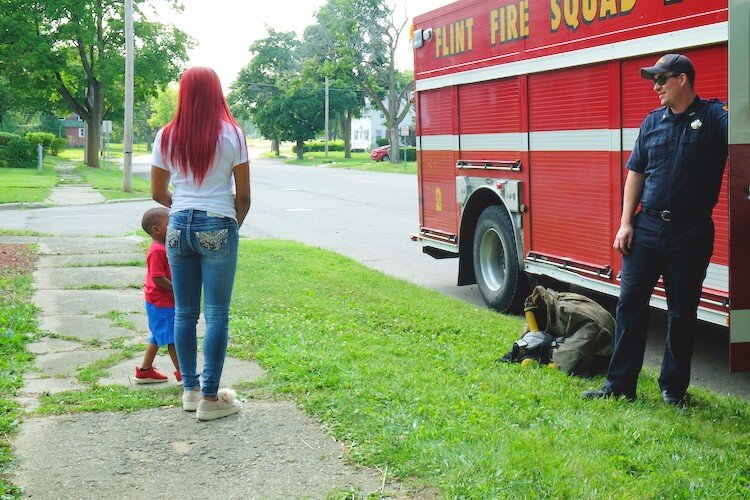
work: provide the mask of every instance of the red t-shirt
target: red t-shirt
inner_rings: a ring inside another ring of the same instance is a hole
[[[145,281],[145,300],[150,303],[158,307],[175,307],[174,294],[155,285],[154,278],[161,277],[165,277],[171,281],[171,270],[169,265],[165,246],[161,243],[153,241],[148,250],[147,257],[147,271]]]

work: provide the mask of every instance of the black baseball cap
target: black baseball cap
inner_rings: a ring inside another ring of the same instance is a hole
[[[678,73],[685,73],[692,80],[695,76],[695,70],[692,63],[688,57],[680,54],[666,54],[659,59],[654,66],[640,68],[641,76],[645,79],[653,79],[654,75],[664,73],[671,71]]]

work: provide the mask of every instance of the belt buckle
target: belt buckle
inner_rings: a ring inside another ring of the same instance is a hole
[[[659,214],[663,221],[670,222],[672,221],[672,212],[669,210],[663,210]]]

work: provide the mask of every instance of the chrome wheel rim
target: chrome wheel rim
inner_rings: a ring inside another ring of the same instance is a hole
[[[506,278],[505,254],[500,235],[495,229],[488,229],[482,236],[480,247],[480,268],[483,279],[489,289],[496,292],[502,288]]]

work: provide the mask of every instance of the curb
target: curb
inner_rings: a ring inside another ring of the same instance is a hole
[[[136,202],[153,201],[153,199],[151,198],[127,198],[123,199],[118,199],[106,200],[102,203],[107,204],[123,203]]]
[[[33,202],[31,203],[6,203],[0,204],[0,211],[7,210],[27,209],[44,208],[50,207],[55,205],[46,204],[39,202]]]
[[[28,203],[4,203],[0,204],[0,211],[30,209],[35,209],[68,206],[78,206],[102,204],[108,204],[123,203],[136,202],[153,201],[152,198],[131,198],[129,199],[122,199],[106,200],[100,203],[77,205],[62,205],[38,202]]]

